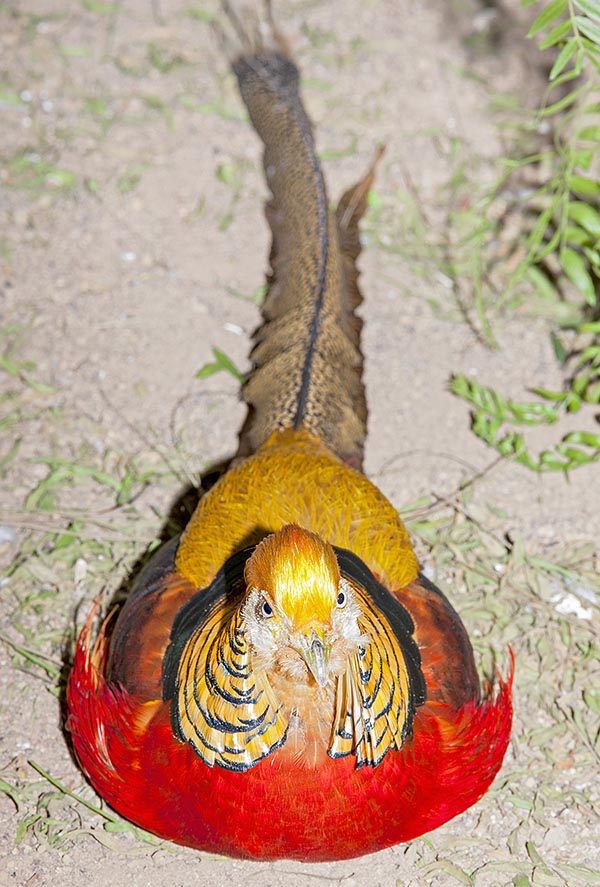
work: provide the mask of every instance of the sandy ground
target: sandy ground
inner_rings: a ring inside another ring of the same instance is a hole
[[[151,540],[165,533],[168,512],[204,469],[232,455],[244,414],[236,380],[225,372],[200,381],[194,375],[218,347],[243,371],[248,368],[249,338],[260,317],[253,297],[263,282],[268,248],[260,151],[209,23],[216,4],[139,0],[126,3],[26,1],[0,12],[0,97],[4,227],[0,242],[3,340],[20,371],[5,378],[9,415],[1,455],[20,449],[3,466],[1,559],[23,565],[2,588],[2,635],[56,661],[76,613],[102,586],[114,593]],[[503,152],[490,98],[509,91],[534,106],[544,83],[512,12],[492,15],[469,3],[436,4],[413,1],[282,2],[275,7],[303,71],[305,101],[316,128],[332,197],[362,175],[378,143],[388,145],[376,187],[395,224],[387,231],[367,219],[363,259],[365,375],[370,413],[366,471],[399,508],[430,494],[453,500],[459,485],[496,461],[469,431],[468,410],[446,390],[451,371],[470,372],[520,398],[527,384],[560,384],[543,319],[522,314],[498,321],[499,352],[484,348],[465,325],[453,319],[452,299],[442,274],[420,274],[399,237],[417,238],[406,197],[418,192],[428,219],[441,226],[441,193],[461,160],[475,174]],[[43,781],[26,762],[33,760],[69,789],[98,804],[70,757],[62,731],[56,679],[8,646],[1,647],[0,774],[16,795],[0,794],[0,884],[181,885],[310,885],[316,881],[344,885],[559,884],[595,883],[587,871],[598,866],[598,750],[582,694],[593,682],[593,621],[576,610],[557,616],[555,602],[567,593],[559,572],[541,582],[540,599],[528,578],[521,588],[506,582],[508,618],[488,595],[486,609],[470,608],[466,586],[449,591],[484,650],[493,648],[503,663],[509,641],[524,665],[517,673],[515,742],[496,788],[475,808],[425,839],[353,862],[327,865],[241,863],[140,841],[129,831],[103,831],[99,818]],[[494,466],[470,491],[469,514],[489,531],[547,559],[592,545],[600,530],[596,467],[541,479],[511,463]],[[86,524],[79,549],[58,556],[46,533],[67,526],[70,519]],[[457,547],[422,547],[426,561],[441,550],[440,579],[450,583],[465,540],[447,536]],[[139,492],[131,504],[115,503],[115,491],[100,471]],[[590,588],[579,606],[598,619]],[[51,474],[45,501],[38,485]]]

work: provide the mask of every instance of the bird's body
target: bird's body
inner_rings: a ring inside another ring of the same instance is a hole
[[[274,47],[246,46],[232,64],[254,125],[265,142],[265,167],[273,195],[269,216],[274,237],[272,281],[246,395],[251,407],[238,460],[203,497],[182,536],[163,547],[139,576],[108,641],[103,630],[92,645],[90,622],[81,633],[68,689],[69,725],[78,759],[99,793],[121,814],[158,835],[202,849],[238,856],[323,860],[358,856],[417,836],[466,809],[484,793],[501,764],[511,729],[510,681],[482,694],[468,637],[459,617],[442,594],[422,576],[408,536],[393,506],[360,471],[366,412],[362,386],[355,260],[359,252],[358,227],[373,172],[343,197],[336,215],[330,212],[310,126],[299,98],[296,69],[279,41]]]

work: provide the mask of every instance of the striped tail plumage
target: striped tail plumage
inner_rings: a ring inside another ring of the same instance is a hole
[[[361,321],[354,312],[361,301],[356,263],[360,248],[358,223],[365,210],[367,194],[373,180],[377,159],[362,181],[343,195],[336,213],[331,211],[310,123],[300,98],[298,69],[288,55],[282,38],[271,28],[269,46],[255,34],[250,38],[229,8],[228,13],[245,45],[231,63],[252,122],[265,146],[263,167],[273,196],[266,210],[273,237],[271,256],[272,273],[263,309],[263,324],[256,333],[253,354],[254,369],[243,391],[250,411],[241,434],[240,455],[255,451],[274,430],[303,427],[319,438],[343,460],[360,468],[366,430],[366,410],[360,346]]]

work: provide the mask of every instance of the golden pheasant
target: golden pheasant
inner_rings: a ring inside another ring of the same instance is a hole
[[[357,283],[358,229],[374,169],[331,212],[310,124],[300,99],[297,68],[274,30],[264,41],[247,37],[238,24],[241,47],[232,64],[244,103],[265,146],[265,169],[272,196],[267,213],[273,233],[272,276],[245,394],[250,407],[238,460],[202,498],[185,532],[164,546],[141,572],[114,625],[104,625],[94,643],[90,618],[80,635],[68,688],[68,724],[78,761],[98,792],[123,816],[164,838],[204,850],[259,859],[335,860],[365,854],[418,836],[465,810],[486,791],[502,762],[511,729],[510,679],[481,690],[466,629],[445,596],[422,575],[405,529],[393,507],[361,471],[366,415],[359,342],[361,325],[354,312],[360,300]]]

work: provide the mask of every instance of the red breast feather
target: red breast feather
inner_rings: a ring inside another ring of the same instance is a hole
[[[490,687],[482,703],[468,702],[457,710],[439,703],[427,703],[417,711],[413,738],[398,752],[390,752],[380,766],[355,769],[352,757],[327,761],[316,771],[275,753],[244,774],[207,767],[189,746],[172,737],[168,704],[159,700],[145,702],[104,679],[106,643],[103,633],[91,650],[91,616],[79,637],[67,694],[70,730],[76,755],[97,791],[124,817],[164,838],[210,852],[260,859],[296,858],[301,860],[324,861],[355,857],[406,841],[441,825],[473,804],[488,788],[500,766],[509,741],[512,717],[511,694],[513,665],[506,681],[499,679],[496,691]]]

